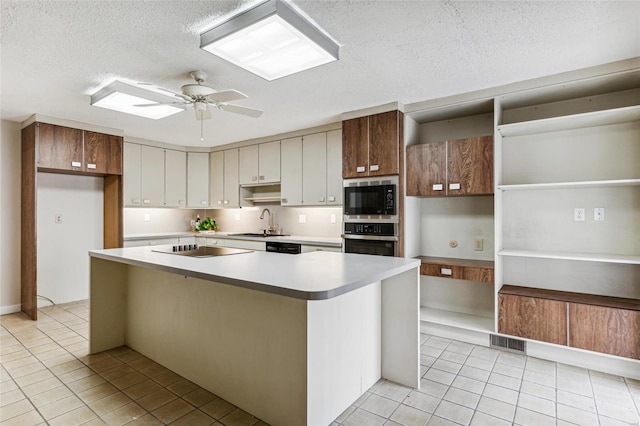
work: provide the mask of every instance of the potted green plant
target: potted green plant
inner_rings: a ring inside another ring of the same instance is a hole
[[[199,225],[195,228],[196,231],[205,232],[213,232],[219,228],[215,220],[211,217],[206,217],[205,219],[201,221]]]

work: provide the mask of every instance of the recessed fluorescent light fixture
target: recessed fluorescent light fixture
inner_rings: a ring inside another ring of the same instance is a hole
[[[148,118],[155,119],[160,119],[185,110],[179,106],[165,105],[160,103],[179,102],[177,98],[165,95],[117,80],[115,81],[101,89],[91,96],[91,105]],[[152,104],[158,102],[158,106],[135,106],[137,105]]]
[[[270,81],[324,64],[339,60],[339,45],[326,34],[282,0],[267,0],[267,1],[236,15],[201,34],[201,48]]]

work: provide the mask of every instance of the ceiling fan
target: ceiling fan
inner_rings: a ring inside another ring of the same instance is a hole
[[[138,83],[138,84],[152,87],[156,90],[162,91],[170,94],[181,100],[173,102],[169,102],[135,105],[142,107],[150,107],[160,105],[192,105],[194,109],[197,120],[206,120],[211,119],[211,112],[210,107],[255,118],[260,117],[264,111],[260,110],[227,103],[229,102],[248,98],[245,94],[235,90],[216,91],[215,89],[203,84],[207,78],[207,74],[203,71],[194,71],[189,74],[194,78],[196,83],[187,84],[181,87],[181,93],[167,89],[148,83]],[[203,127],[201,122],[201,140],[203,140]]]

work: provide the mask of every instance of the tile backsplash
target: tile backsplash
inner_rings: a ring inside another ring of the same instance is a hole
[[[283,233],[293,235],[328,237],[340,237],[342,230],[342,207],[309,207],[305,208],[283,207],[276,205],[266,205],[262,207],[252,207],[236,209],[163,209],[141,208],[126,208],[124,218],[124,234],[158,233],[163,232],[186,231],[191,229],[190,222],[198,215],[202,218],[209,216],[213,217],[220,227],[220,231],[233,232],[259,232],[267,227],[269,222],[269,214],[264,214],[264,219],[259,219],[263,209],[267,208],[272,216],[272,224],[280,227]]]

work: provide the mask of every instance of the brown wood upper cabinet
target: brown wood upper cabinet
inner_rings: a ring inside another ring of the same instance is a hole
[[[478,137],[414,145],[407,146],[407,195],[412,196],[476,195],[482,195],[493,194],[493,136]]]
[[[50,171],[67,171],[90,174],[107,175],[122,175],[122,137],[81,130],[44,123],[37,123],[36,139],[37,143],[37,166],[39,170]]]
[[[343,178],[353,178],[373,176],[395,175],[399,174],[399,152],[401,128],[403,124],[403,116],[402,112],[396,110],[387,112],[343,121],[342,126],[343,143],[342,147],[343,159]]]

